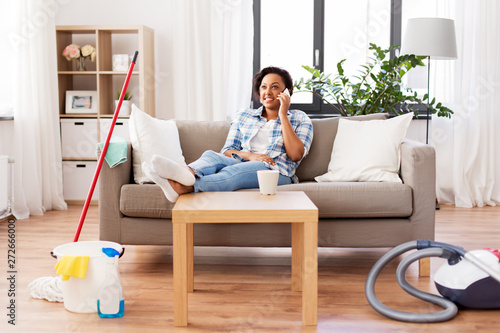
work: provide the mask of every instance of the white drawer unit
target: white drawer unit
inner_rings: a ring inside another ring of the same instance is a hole
[[[96,159],[96,149],[98,138],[98,130],[97,119],[75,118],[70,118],[66,119],[61,119],[61,129],[62,151],[62,155],[63,159],[87,159],[89,158]]]
[[[97,162],[91,161],[63,161],[63,194],[65,200],[76,201],[86,200],[97,166]],[[98,200],[98,185],[97,183],[91,200]]]
[[[115,125],[112,136],[118,136],[127,139],[130,137],[129,132],[129,124],[128,126],[129,119],[118,118]],[[101,118],[99,121],[100,131],[100,137],[99,142],[105,142],[107,136],[112,123],[112,119],[105,119]]]

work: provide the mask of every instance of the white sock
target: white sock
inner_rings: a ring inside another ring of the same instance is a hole
[[[170,202],[174,203],[178,200],[179,194],[174,190],[170,184],[167,179],[163,178],[156,173],[150,165],[143,161],[142,168],[147,177],[149,178],[158,185],[159,185],[166,197]]]
[[[195,178],[193,174],[187,166],[178,163],[160,155],[154,155],[151,162],[153,168],[158,175],[164,178],[173,180],[186,186],[194,185],[195,181]]]

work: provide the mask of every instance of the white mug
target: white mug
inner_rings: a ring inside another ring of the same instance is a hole
[[[279,177],[279,172],[276,170],[258,170],[257,173],[260,192],[263,195],[275,195],[276,193],[277,186]]]

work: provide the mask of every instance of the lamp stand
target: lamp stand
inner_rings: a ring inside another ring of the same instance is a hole
[[[427,95],[427,102],[428,104],[426,108],[427,110],[426,129],[426,144],[429,144],[429,127],[430,113],[429,109],[430,105],[429,106],[430,100],[430,56],[428,56],[428,76]],[[438,210],[440,209],[440,206],[438,202],[436,197],[436,204],[435,209]]]

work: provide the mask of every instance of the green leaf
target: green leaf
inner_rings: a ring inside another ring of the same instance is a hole
[[[341,61],[337,63],[337,68],[339,75],[344,75],[344,71],[342,65],[346,60],[347,59],[345,59],[341,60]]]
[[[397,114],[412,109],[417,104],[427,104],[422,101],[428,99],[427,93],[422,100],[415,91],[402,85],[401,78],[417,66],[426,66],[422,61],[427,57],[411,55],[403,55],[392,59],[388,58],[389,52],[398,46],[391,46],[387,49],[383,49],[375,44],[370,42],[369,49],[373,51],[369,61],[359,65],[358,75],[346,76],[343,66],[346,58],[337,63],[337,73],[326,73],[309,66],[301,66],[313,75],[308,79],[302,78],[294,83],[297,90],[312,93],[322,98],[324,102],[344,116],[351,115],[384,112],[392,112]],[[434,97],[428,106],[431,112],[444,117],[450,117],[454,112],[439,103],[433,108],[436,101]]]

